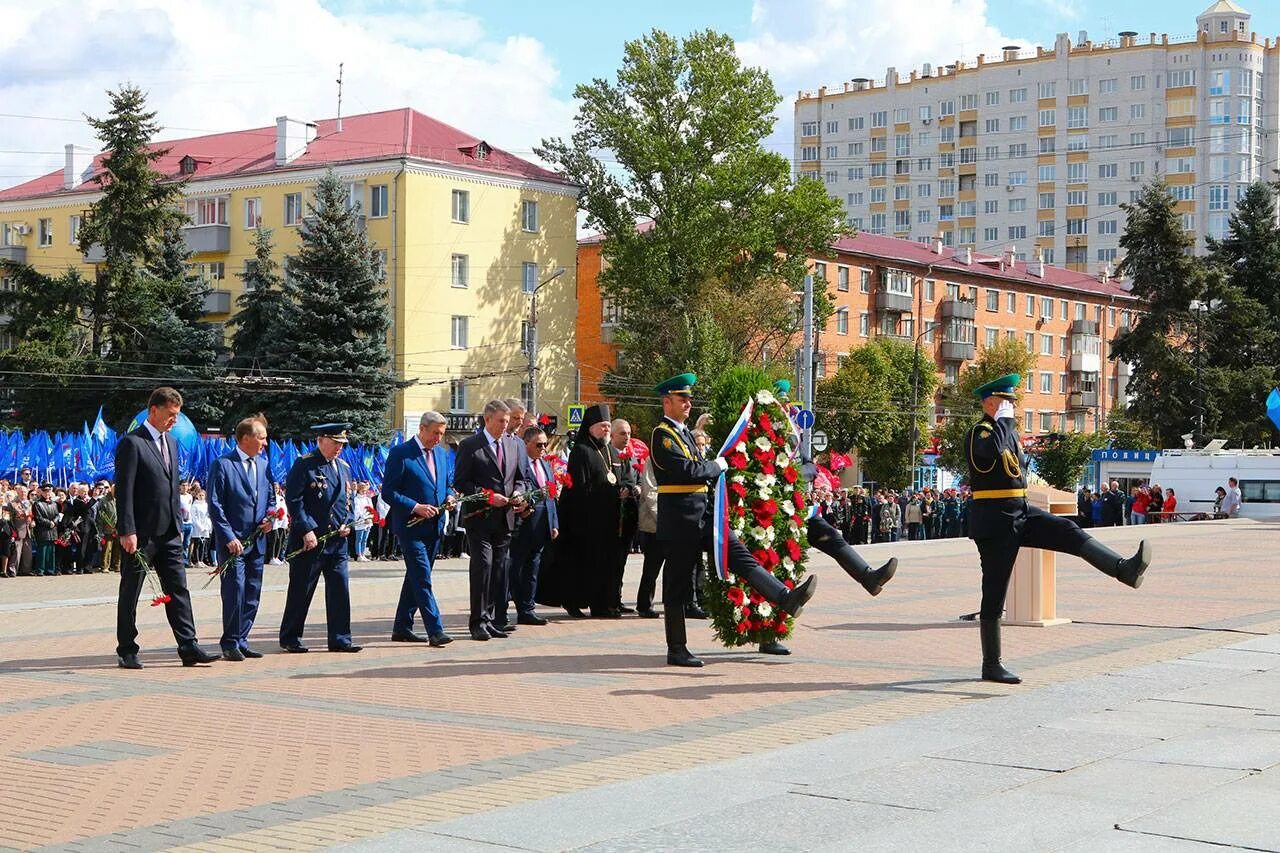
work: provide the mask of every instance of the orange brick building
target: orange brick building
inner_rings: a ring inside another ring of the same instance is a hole
[[[1035,367],[1024,379],[1021,432],[1028,436],[1054,431],[1092,431],[1127,389],[1128,365],[1107,360],[1111,338],[1134,322],[1142,304],[1104,270],[1098,277],[1020,258],[1012,247],[999,257],[864,232],[835,242],[828,257],[809,262],[816,275],[826,280],[837,310],[818,335],[819,378],[837,370],[848,352],[883,334],[921,344],[933,355],[942,384],[953,383],[980,348],[1003,338],[1021,339],[1038,357]],[[578,259],[577,355],[582,377],[582,400],[600,399],[598,380],[615,363],[612,333],[617,317],[597,286],[602,264],[599,236],[579,241]]]

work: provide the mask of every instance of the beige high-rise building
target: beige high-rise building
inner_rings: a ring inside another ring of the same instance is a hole
[[[1061,33],[1051,49],[1006,47],[1001,56],[912,71],[904,78],[892,67],[880,81],[861,78],[799,95],[794,108],[796,173],[824,181],[829,193],[844,202],[849,224],[865,231],[924,241],[940,236],[946,244],[986,252],[1014,250],[1017,256],[1090,272],[1119,260],[1125,214],[1119,205],[1134,199],[1146,181],[1162,177],[1173,189],[1184,224],[1202,252],[1206,235],[1223,236],[1231,210],[1251,181],[1270,178],[1280,163],[1280,39],[1260,39],[1250,28],[1250,14],[1230,0],[1217,0],[1197,18],[1194,37],[1121,32],[1117,40],[1094,44],[1083,31],[1076,42]]]

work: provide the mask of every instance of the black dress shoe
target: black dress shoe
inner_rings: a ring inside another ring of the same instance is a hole
[[[685,606],[685,612],[686,618],[697,619],[707,619],[709,615],[703,608],[696,604],[690,604]]]
[[[405,632],[394,632],[391,636],[391,640],[395,642],[418,643],[425,643],[429,641],[427,637],[415,633],[411,631]]]
[[[495,624],[493,627],[497,630],[507,634],[514,633],[517,629],[517,625],[509,622],[502,624]]]
[[[491,638],[488,632],[483,626],[478,628],[474,628],[470,630],[471,639],[478,641],[487,641]]]
[[[346,645],[329,646],[328,651],[335,653],[357,653],[362,651],[362,646],[354,644],[344,644]]]
[[[702,667],[704,665],[702,660],[694,656],[688,651],[687,647],[682,646],[674,649],[669,648],[667,658],[667,664],[673,666],[696,668]]]
[[[521,625],[540,626],[548,625],[548,620],[536,614],[530,613],[526,614],[520,614],[517,619],[517,624]]]
[[[237,648],[224,649],[222,651],[222,658],[228,661],[240,662],[245,660],[245,657],[241,651]]]
[[[453,638],[447,634],[443,633],[429,637],[429,643],[431,647],[442,647],[452,642]]]
[[[587,618],[586,614],[579,608],[573,607],[566,607],[565,610],[571,617],[578,619]]]
[[[636,611],[639,617],[649,619],[654,619],[659,618],[660,614],[651,608],[641,608]]]
[[[761,642],[759,649],[761,653],[773,655],[791,655],[790,649],[780,642],[775,641]]]
[[[620,605],[617,609],[620,613],[625,614],[630,614],[637,612],[632,608],[628,607],[624,605]]]
[[[507,638],[508,634],[493,625],[485,625],[484,629],[490,638]]]
[[[118,655],[118,666],[121,668],[135,670],[143,668],[143,664],[140,661],[136,653],[124,655]]]
[[[248,659],[258,659],[264,657],[263,653],[257,651],[247,646],[242,646],[239,650],[244,657]]]
[[[310,649],[298,641],[292,641],[287,643],[283,642],[280,645],[283,650],[290,653],[307,653]]]
[[[184,667],[191,667],[200,664],[210,663],[220,659],[221,655],[212,653],[205,650],[196,643],[184,649],[180,647],[179,652],[180,658]]]

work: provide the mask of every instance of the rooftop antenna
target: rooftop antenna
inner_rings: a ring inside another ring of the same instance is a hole
[[[336,80],[337,88],[337,109],[336,132],[341,132],[343,128],[341,109],[343,76],[343,69],[344,63],[340,62],[339,67],[338,76]]]

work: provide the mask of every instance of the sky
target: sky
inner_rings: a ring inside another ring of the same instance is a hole
[[[798,92],[860,76],[881,78],[889,65],[905,72],[927,61],[936,65],[995,51],[1004,44],[1052,44],[1057,33],[1087,30],[1094,41],[1112,37],[1120,30],[1188,35],[1210,0],[739,0],[654,0],[641,4],[547,0],[179,0],[0,0],[0,188],[61,168],[64,143],[98,147],[83,116],[104,114],[107,90],[127,81],[143,86],[168,139],[273,124],[277,115],[327,119],[336,113],[338,63],[343,63],[343,114],[410,106],[526,157],[547,136],[568,136],[573,130],[574,85],[615,74],[624,42],[657,27],[677,35],[710,27],[735,37],[742,60],[766,68],[782,96],[776,130],[766,144],[790,156],[792,102]],[[1260,37],[1280,35],[1280,1],[1242,0]]]

